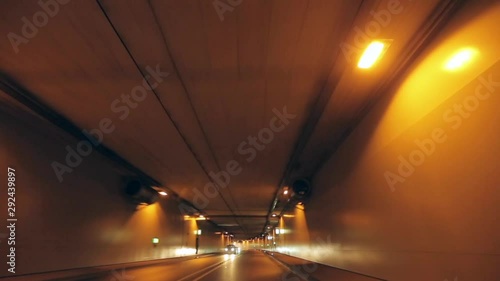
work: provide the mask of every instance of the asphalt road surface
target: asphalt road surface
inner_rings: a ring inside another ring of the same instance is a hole
[[[169,264],[161,265],[152,265],[143,267],[127,269],[117,269],[112,271],[104,272],[96,276],[79,279],[80,280],[119,281],[139,281],[143,280],[154,281],[272,281],[296,281],[303,280],[296,277],[286,268],[261,252],[257,251],[248,251],[237,255],[224,255],[207,257]]]

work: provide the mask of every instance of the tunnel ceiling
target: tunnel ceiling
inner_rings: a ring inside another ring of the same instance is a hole
[[[267,219],[266,215],[279,187],[296,178],[312,176],[331,155],[373,102],[386,91],[402,68],[411,62],[410,52],[417,50],[425,43],[423,31],[430,22],[435,22],[452,1],[402,1],[395,6],[394,1],[268,0],[218,1],[74,1],[58,5],[58,10],[47,18],[46,24],[31,30],[23,30],[23,16],[33,23],[33,14],[43,10],[36,1],[11,0],[2,2],[0,33],[23,35],[24,41],[13,47],[9,40],[1,40],[0,68],[3,80],[15,81],[42,102],[81,128],[89,131],[100,127],[103,119],[110,118],[114,131],[104,135],[104,144],[130,163],[189,201],[198,204],[213,221],[240,237],[251,237],[261,232]],[[392,44],[376,68],[363,71],[355,67],[367,39],[393,39]],[[193,188],[203,193],[204,187],[218,181],[210,180],[210,173],[219,174],[234,171],[226,188],[218,184],[221,195],[202,200]],[[144,100],[127,100],[125,96],[152,86]],[[253,136],[258,138],[258,145],[251,145]]]

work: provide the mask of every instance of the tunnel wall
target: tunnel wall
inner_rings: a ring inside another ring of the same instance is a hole
[[[202,230],[201,236],[198,234],[199,254],[215,253],[222,252],[224,245],[224,238],[220,230],[206,220],[197,220],[193,218],[187,218],[185,222],[184,234],[186,238],[183,242],[184,242],[183,247],[186,249],[190,249],[191,252],[196,250],[196,237],[195,230]]]
[[[388,280],[419,281],[500,280],[500,225],[497,220],[500,209],[499,187],[500,183],[500,147],[497,140],[500,135],[500,66],[498,54],[500,47],[498,37],[491,34],[492,28],[498,24],[500,9],[497,5],[472,18],[463,26],[451,24],[444,34],[453,34],[448,37],[441,36],[392,94],[376,105],[339,149],[313,179],[313,194],[305,204],[305,211],[300,206],[281,219],[282,235],[277,239],[280,252],[344,269]],[[443,60],[460,47],[474,47],[478,52],[468,68],[448,73],[442,70]]]
[[[2,100],[0,108],[0,160],[1,166],[0,177],[6,181],[7,177],[7,166],[16,169],[16,221],[15,237],[16,275],[39,272],[167,258],[194,254],[194,244],[188,240],[194,236],[183,232],[186,223],[179,210],[177,200],[161,197],[159,202],[138,210],[123,193],[127,175],[110,162],[98,152],[93,152],[69,173],[64,174],[62,183],[59,181],[51,165],[54,160],[63,163],[67,153],[65,146],[75,147],[76,143],[74,139],[53,126],[26,113],[6,107]],[[0,231],[0,262],[5,270],[0,270],[0,276],[7,276],[7,232],[4,225]],[[2,199],[0,217],[3,226],[7,218],[6,194],[8,186],[1,184],[0,189]],[[215,251],[214,238],[202,239],[212,243],[200,243],[200,253]],[[158,237],[161,241],[155,248],[152,243],[152,237]]]

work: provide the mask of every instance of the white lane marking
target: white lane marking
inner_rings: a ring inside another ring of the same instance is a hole
[[[222,266],[227,262],[229,261],[233,261],[234,259],[235,258],[226,260],[219,265],[204,274],[193,280],[191,281],[198,281],[200,280],[209,274],[216,270]]]
[[[199,274],[199,273],[204,271],[208,269],[210,269],[214,267],[223,265],[223,264],[228,261],[226,260],[219,263],[214,264],[207,267],[202,268],[202,269],[188,275],[178,280],[179,281],[183,281],[193,276],[194,275]]]

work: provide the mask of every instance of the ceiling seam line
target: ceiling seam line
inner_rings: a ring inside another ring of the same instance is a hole
[[[268,217],[272,211],[276,206],[278,199],[280,187],[285,183],[291,172],[291,168],[298,157],[295,155],[299,148],[302,152],[312,135],[312,133],[317,125],[326,108],[326,104],[330,101],[334,91],[333,88],[331,92],[326,99],[325,105],[318,116],[317,119],[312,126],[310,134],[306,141],[304,141],[304,144],[300,144],[300,138],[294,146],[294,148],[288,164],[287,165],[284,173],[280,182],[274,198],[268,212]],[[321,101],[322,93],[325,89],[328,81],[325,81],[320,92],[319,93],[313,106],[312,107],[311,113],[308,118],[308,119],[301,130],[301,134],[303,134],[312,118],[312,114],[315,112],[314,108],[316,108]],[[364,0],[360,2],[360,3],[357,9],[349,30],[351,30],[355,22],[355,20],[360,12],[364,2],[367,2]],[[336,59],[335,59],[330,68],[329,74],[331,74],[334,69],[335,63],[338,59],[341,52],[337,51]],[[350,34],[347,32],[345,36],[346,37]],[[301,27],[302,31],[304,21]],[[264,225],[263,231],[265,231],[265,227]],[[334,85],[338,85],[339,80],[338,82]],[[287,204],[283,207],[284,209]],[[309,6],[309,0],[308,3]]]
[[[307,141],[304,141],[305,143],[301,145],[298,141],[297,145],[297,149],[302,146],[300,149],[302,152],[311,137],[315,127],[323,115],[327,105],[330,101],[333,95],[335,89],[340,79],[339,77],[336,82],[335,86],[331,92],[325,100],[325,104],[315,120],[310,120],[314,117],[311,115],[315,112],[314,108],[315,109],[321,101],[322,93],[326,88],[328,82],[328,78],[321,88],[321,89],[312,108],[311,113],[308,118],[308,120],[302,129],[302,134],[307,128],[307,124],[311,121],[315,122],[310,130],[311,131]],[[290,167],[287,166],[285,173],[280,184],[281,186],[285,182],[286,178],[290,176],[292,164],[298,157],[297,155],[294,160],[292,154],[290,161]],[[351,31],[355,23],[355,20],[358,16],[361,10],[361,8],[366,1],[362,0],[359,4],[350,26]],[[340,55],[340,50],[337,50],[336,58],[330,67],[329,76],[333,71],[335,66],[335,62],[337,62]],[[344,40],[349,36],[349,32],[346,32]],[[277,195],[279,193],[279,189],[278,191]]]
[[[6,95],[46,121],[78,140],[83,140],[93,142],[88,136],[82,133],[82,129],[65,116],[59,113],[44,103],[28,90],[13,80],[1,71],[0,72],[0,92]],[[112,149],[101,143],[95,149],[103,156],[113,164],[144,180],[147,184],[154,185],[162,185],[159,181],[137,167],[125,159]],[[176,192],[168,187],[165,187],[167,191],[172,193],[175,200],[179,201],[198,211],[201,211],[194,204],[182,197]],[[225,229],[212,222],[214,226]]]
[[[239,58],[240,52],[240,38],[239,36],[240,32],[239,27],[240,19],[238,10],[237,9],[236,16],[236,30],[237,28],[236,37],[236,52],[237,72],[237,76],[239,80],[241,76],[240,61],[240,56]],[[250,232],[245,227],[244,232],[248,234]],[[240,90],[239,89],[239,82],[238,85],[236,87],[236,91]],[[239,210],[239,206],[236,205],[236,206]],[[230,193],[232,197],[232,193],[230,191]],[[238,211],[240,211],[239,214],[241,214],[241,210]]]
[[[335,82],[335,86],[331,90],[329,94],[323,94],[327,89],[328,79],[326,79],[322,86],[312,107],[311,113],[308,117],[301,131],[301,135],[307,132],[308,136],[302,142],[299,140],[296,145],[294,149],[294,153],[290,159],[289,165],[287,165],[286,170],[280,183],[281,186],[290,175],[292,167],[299,156],[295,152],[302,152],[305,147],[310,139],[314,130],[324,113],[328,103],[329,103],[334,93],[334,91],[340,79],[339,77]],[[342,55],[338,49],[334,62],[338,61],[338,58]],[[331,74],[334,69],[335,62],[330,66],[329,75]],[[323,105],[321,105],[322,97],[325,97]],[[314,112],[319,112],[315,117]],[[319,106],[322,110],[317,110]],[[346,33],[347,38],[348,33]],[[308,125],[310,126],[308,129]]]
[[[198,115],[194,107],[188,91],[185,82],[180,73],[176,63],[172,55],[166,38],[165,37],[163,29],[159,22],[156,14],[150,1],[148,0],[148,4],[153,15],[155,22],[158,27],[166,49],[170,59],[172,63],[172,65],[178,76],[185,93],[198,125],[200,129],[209,148],[212,157],[219,171],[222,171],[218,162],[213,152],[212,147],[204,130]],[[232,214],[236,216],[236,213],[231,207],[223,195],[221,191],[221,187],[215,182],[211,180],[209,174],[203,166],[203,168],[208,178],[217,188],[219,194]],[[229,186],[227,188],[230,197],[235,205],[236,204]],[[239,226],[241,227],[241,223],[235,219]]]
[[[210,153],[219,171],[222,171],[218,160],[213,150],[213,146],[202,124],[198,114],[194,107],[192,100],[184,80],[179,74],[179,79],[184,89],[191,108],[195,116],[197,123],[201,130],[206,143],[207,143]],[[228,193],[236,209],[239,209],[238,205],[235,200],[231,190],[230,186],[227,186]],[[163,40],[167,50],[170,50],[169,45],[165,37],[163,32],[161,32]],[[200,5],[201,2],[197,2],[198,4],[199,11],[203,20],[205,19],[203,11]],[[172,56],[171,58],[172,62],[175,69],[179,73],[177,66]],[[206,31],[205,34],[205,42],[209,41],[206,37]],[[155,16],[155,20],[159,26],[156,15]]]
[[[155,96],[158,101],[163,109],[164,112],[170,120],[175,128],[194,157],[208,178],[210,179],[209,175],[206,171],[206,169],[201,162],[189,143],[187,141],[186,137],[181,133],[180,129],[167,110],[156,92],[145,77],[143,72],[139,66],[137,62],[126,45],[119,33],[114,26],[111,20],[107,14],[104,8],[100,2],[100,0],[96,0],[101,10],[111,26],[113,30],[127,52],[134,63],[139,72],[143,77],[148,84]],[[224,201],[225,201],[224,197],[219,193]],[[227,204],[227,202],[224,203],[230,208]],[[200,209],[196,208],[197,210],[201,211]],[[185,200],[188,202],[190,201]]]
[[[269,47],[272,29],[271,27],[272,25],[272,21],[273,11],[274,5],[271,5],[271,10],[269,14],[269,28],[267,36],[267,44],[265,62],[266,70],[264,82],[265,84],[265,91],[266,97],[268,94],[268,87],[269,85],[267,77],[268,77],[267,70],[267,69],[269,65]],[[270,209],[269,208],[266,214],[266,221],[264,222],[263,229],[265,230],[266,226],[269,222]],[[273,197],[273,203],[277,195],[279,191],[279,187],[277,191]],[[303,19],[301,26],[301,30],[304,21]],[[278,184],[279,185],[280,185],[281,179]],[[291,80],[291,76],[289,79]]]
[[[262,232],[266,232],[266,227],[269,223],[269,217],[271,214],[277,203],[279,191],[286,179],[287,170],[289,165],[296,150],[296,144],[295,144],[292,151],[292,155],[290,155],[290,158],[287,163],[284,173],[278,183],[278,187],[277,188],[273,199],[269,208],[268,209],[266,223],[264,224]],[[300,27],[300,32],[296,39],[294,53],[292,59],[292,68],[289,73],[289,80],[292,81],[292,75],[295,62],[296,54],[298,48],[298,44],[302,35],[306,19],[306,15],[310,4],[310,0],[308,0],[306,6],[304,10],[302,19]],[[270,37],[270,32],[269,35]],[[299,137],[300,139],[300,134]]]
[[[435,28],[444,24],[443,21],[446,22],[460,6],[463,2],[450,0],[444,0],[446,3],[437,14],[428,26],[425,27],[421,35],[405,46],[405,50],[412,44],[417,45],[408,51],[406,55],[400,57],[408,58],[402,62],[391,74],[390,82],[383,83],[377,87],[376,92],[381,93],[390,88],[388,85],[401,79],[408,71],[410,66],[425,48],[423,46],[426,41],[431,41],[440,31]],[[361,122],[382,97],[382,95],[380,94],[368,102],[361,110],[362,113],[358,119],[353,121],[353,125],[342,133],[340,139],[334,143],[334,149],[320,161],[313,171],[312,177],[319,171],[326,161],[332,157],[343,143],[347,140],[354,130]],[[422,25],[425,26],[428,21],[426,19]],[[432,18],[434,11],[428,18]]]
[[[174,60],[169,51],[168,47],[166,43],[166,39],[164,36],[163,31],[152,6],[150,1],[148,0],[148,4],[153,15],[155,22],[159,28],[159,29],[170,59],[171,59],[173,67],[178,76],[182,86],[187,94],[187,90]],[[234,211],[229,204],[222,194],[220,190],[220,186],[212,180],[208,172],[206,167],[204,166],[202,162],[192,148],[190,150],[207,177],[212,184],[217,187],[217,190],[221,198],[232,214],[235,214]],[[122,39],[122,42],[131,57],[141,73],[142,72],[136,62],[131,53],[128,49]],[[167,112],[165,107],[161,101],[161,100],[157,95],[155,91],[153,91],[157,97],[158,101],[162,106],[166,112]],[[187,140],[183,135],[183,139],[188,146],[191,147],[187,141]],[[170,119],[174,123],[170,114],[168,114]],[[118,30],[117,32],[115,28],[115,31],[119,37]],[[110,18],[109,20],[110,24],[112,24]],[[190,104],[193,111],[192,105]],[[181,134],[179,130],[178,128],[179,133]]]

